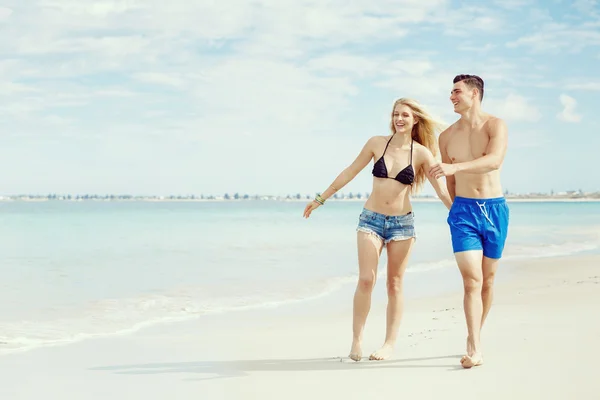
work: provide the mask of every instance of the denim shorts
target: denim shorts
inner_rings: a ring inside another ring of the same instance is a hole
[[[382,214],[364,208],[359,217],[359,221],[356,230],[358,231],[372,234],[376,236],[386,244],[391,241],[406,240],[412,238],[416,239],[416,235],[414,225],[414,213],[410,212],[404,215],[398,216],[390,216]]]
[[[473,250],[482,250],[485,257],[495,259],[501,259],[507,237],[510,212],[506,201],[503,197],[486,199],[465,198],[456,196],[447,218],[450,229],[454,253]]]

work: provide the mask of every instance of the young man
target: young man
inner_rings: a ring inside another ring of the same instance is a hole
[[[464,287],[464,309],[468,331],[467,351],[460,361],[464,369],[483,364],[480,340],[480,332],[492,303],[494,278],[504,247],[508,230],[509,210],[503,195],[500,173],[507,147],[507,129],[504,121],[481,110],[481,103],[484,92],[484,82],[480,77],[473,75],[458,75],[453,79],[454,84],[450,97],[455,111],[461,118],[440,134],[439,141],[442,162],[432,166],[429,172],[434,179],[445,175],[449,192],[454,201],[448,216],[454,254],[463,279]]]

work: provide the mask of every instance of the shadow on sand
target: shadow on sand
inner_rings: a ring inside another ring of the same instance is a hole
[[[305,371],[332,371],[373,368],[413,369],[428,368],[442,368],[452,370],[462,369],[459,363],[460,355],[448,355],[444,356],[388,360],[378,361],[369,361],[367,357],[357,363],[345,357],[301,359],[238,360],[224,361],[211,361],[164,363],[154,363],[130,365],[109,366],[90,368],[95,371],[106,371],[118,374],[125,374],[129,375],[195,373],[211,376],[194,379],[195,380],[206,380],[238,377],[245,376],[252,372],[267,371],[292,372]],[[453,359],[452,364],[410,364],[417,362],[440,360]]]

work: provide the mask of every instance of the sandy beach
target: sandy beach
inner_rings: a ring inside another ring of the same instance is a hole
[[[466,338],[461,293],[407,300],[397,349],[390,360],[351,362],[346,357],[350,346],[351,299],[324,308],[317,300],[286,307],[207,316],[195,320],[155,326],[129,335],[93,339],[67,345],[44,348],[0,356],[0,398],[9,400],[34,399],[304,399],[358,399],[371,398],[456,399],[473,398],[496,399],[600,399],[600,382],[596,379],[600,357],[600,321],[598,310],[600,302],[600,256],[588,256],[536,259],[499,272],[510,277],[498,283],[494,305],[482,335],[485,364],[467,371],[459,366]],[[384,333],[384,302],[375,302],[367,324],[364,347],[365,357],[381,343]],[[375,290],[383,291],[381,280]]]

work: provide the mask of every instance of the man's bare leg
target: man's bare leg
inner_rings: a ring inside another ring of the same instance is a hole
[[[492,259],[484,256],[482,266],[483,275],[482,294],[483,311],[482,316],[481,329],[490,310],[493,300],[493,286],[497,269],[499,264],[500,259]]]
[[[483,308],[481,325],[480,330],[482,330],[484,324],[493,302],[493,286],[497,269],[499,264],[500,259],[492,259],[484,256],[482,260],[483,281],[482,288],[482,300]],[[467,354],[472,350],[468,336],[467,339]]]
[[[378,263],[380,254],[383,247],[383,242],[378,238],[372,234],[358,231],[357,235],[358,258],[359,270],[359,278],[353,301],[353,339],[351,349],[349,356],[353,361],[359,361],[362,357],[362,349],[361,345],[362,341],[364,328],[369,311],[370,311],[372,291],[376,281]]]
[[[396,341],[402,316],[403,308],[403,277],[407,266],[410,253],[414,240],[413,238],[406,240],[388,242],[387,249],[388,260],[387,267],[387,289],[388,299],[386,319],[386,336],[383,346],[378,350],[372,353],[369,358],[372,360],[383,360],[389,358],[393,351]]]
[[[461,360],[462,367],[469,368],[478,365],[482,362],[482,358],[480,342],[480,332],[482,323],[483,311],[482,291],[483,279],[482,251],[480,250],[455,253],[455,257],[463,279],[464,289],[464,309],[468,332],[468,338],[467,353]]]

